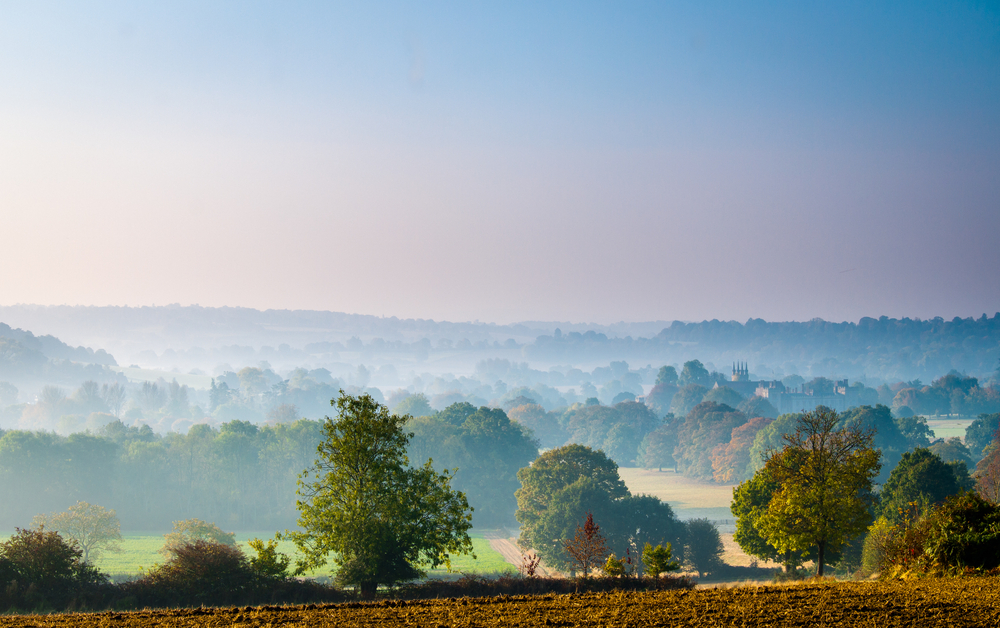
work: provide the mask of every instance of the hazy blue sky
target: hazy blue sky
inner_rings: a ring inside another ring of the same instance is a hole
[[[1000,310],[1000,14],[997,2],[449,3],[25,2],[0,5],[0,213],[4,235],[0,256],[0,303],[188,304],[317,309],[455,320],[623,320],[733,318],[857,320],[860,316],[975,316]]]

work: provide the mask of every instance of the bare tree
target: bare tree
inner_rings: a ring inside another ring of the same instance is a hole
[[[117,552],[122,551],[119,544],[122,539],[120,531],[120,524],[115,511],[106,509],[100,506],[79,501],[65,512],[52,515],[48,517],[41,515],[35,517],[31,526],[39,530],[47,527],[76,542],[82,551],[84,563],[95,559],[104,551]]]
[[[89,380],[82,383],[74,394],[75,401],[87,412],[99,412],[106,409],[104,400],[101,394],[101,389],[96,381]]]
[[[140,406],[145,413],[151,414],[159,410],[166,402],[166,394],[157,384],[148,381],[143,383],[142,387],[135,396]]]
[[[124,385],[120,382],[116,382],[110,385],[104,384],[102,388],[102,396],[109,411],[116,419],[120,419],[122,410],[126,399],[126,390]]]

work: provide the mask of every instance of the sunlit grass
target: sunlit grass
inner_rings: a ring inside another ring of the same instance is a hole
[[[94,563],[102,572],[115,576],[135,576],[165,561],[164,556],[158,552],[164,543],[163,534],[151,534],[123,535],[121,546],[122,551],[117,553],[105,552]],[[451,572],[486,574],[490,573],[516,571],[515,567],[506,562],[501,555],[490,547],[489,542],[481,533],[472,532],[470,536],[472,540],[475,559],[468,555],[453,557],[451,567]],[[254,554],[247,544],[252,538],[272,539],[275,532],[237,532],[236,538],[238,544],[249,556]],[[277,550],[294,558],[297,554],[294,544],[289,541],[279,541]],[[306,574],[313,577],[331,576],[333,572],[331,565]],[[449,573],[444,567],[429,571],[430,576],[441,576]],[[0,532],[0,539],[8,539],[12,531]]]

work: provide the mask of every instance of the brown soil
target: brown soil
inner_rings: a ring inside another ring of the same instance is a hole
[[[162,628],[213,626],[358,627],[428,626],[505,627],[568,626],[626,626],[639,628],[657,626],[817,626],[836,627],[877,626],[881,627],[1000,626],[1000,578],[979,577],[885,582],[814,583],[802,585],[722,588],[707,590],[631,593],[577,594],[354,603],[332,605],[280,606],[49,615],[4,616],[0,625],[16,628],[60,628],[72,626],[111,628],[127,628],[156,625]]]

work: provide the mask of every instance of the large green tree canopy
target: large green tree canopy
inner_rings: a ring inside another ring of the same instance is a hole
[[[836,551],[845,543],[866,530],[871,520],[870,510],[874,502],[872,482],[880,467],[880,452],[873,447],[873,431],[861,429],[856,423],[836,430],[839,420],[837,412],[821,407],[798,418],[796,432],[785,436],[785,448],[771,455],[760,473],[767,473],[777,486],[758,525],[763,537],[779,551],[801,552],[815,546],[817,554],[817,574],[822,576],[828,550]]]
[[[436,470],[458,469],[453,479],[454,488],[465,493],[474,511],[474,522],[477,527],[496,528],[515,524],[513,517],[516,507],[514,493],[520,485],[515,474],[538,456],[538,449],[528,430],[516,422],[510,420],[503,410],[483,407],[477,409],[469,403],[457,403],[432,416],[411,419],[405,429],[412,430],[413,436],[408,445],[408,454],[416,460],[433,459],[433,465]]]

